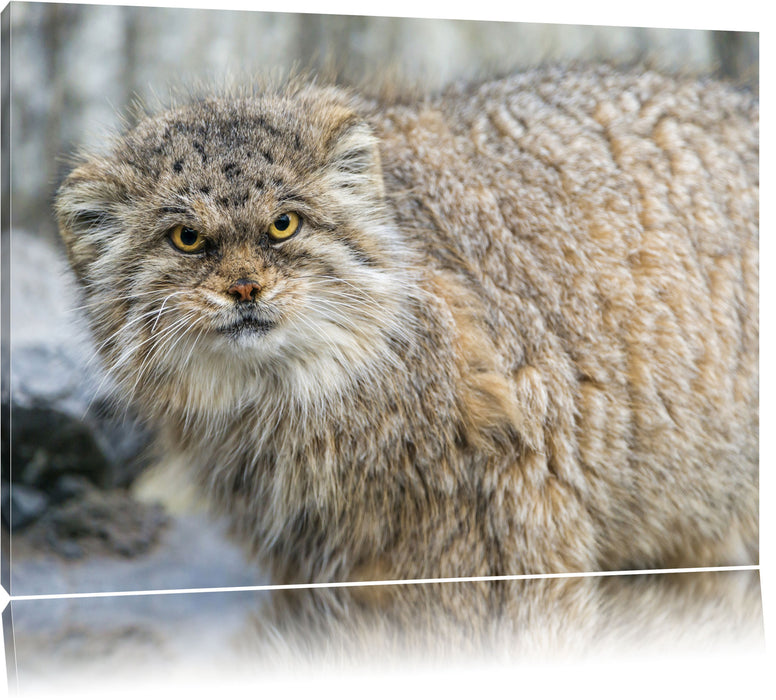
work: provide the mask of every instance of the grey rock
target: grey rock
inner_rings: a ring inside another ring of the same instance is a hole
[[[3,487],[2,492],[2,501],[3,521],[6,526],[14,530],[22,529],[43,515],[49,502],[47,496],[39,490],[18,484],[11,488]]]
[[[44,406],[32,407],[17,405],[12,408],[12,431],[11,449],[14,485],[20,483],[52,492],[61,476],[69,474],[83,475],[96,485],[109,486],[110,463],[98,445],[91,427],[74,417]]]
[[[58,479],[49,495],[54,503],[60,503],[74,498],[83,496],[90,489],[90,483],[84,476],[74,476],[69,474],[65,474]]]

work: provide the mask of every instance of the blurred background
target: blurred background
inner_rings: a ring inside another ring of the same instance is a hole
[[[61,158],[80,146],[92,147],[104,142],[106,133],[120,125],[118,115],[135,99],[166,102],[171,89],[200,82],[220,84],[228,77],[249,82],[252,74],[297,66],[313,68],[333,64],[341,82],[363,83],[387,68],[434,91],[454,79],[492,75],[552,61],[612,61],[619,64],[643,62],[671,71],[682,71],[726,77],[757,89],[759,46],[756,33],[416,19],[55,4],[14,3],[10,6],[12,42],[12,72],[10,105],[13,125],[13,214],[15,226],[49,235],[55,232],[50,210],[52,195],[67,166]]]

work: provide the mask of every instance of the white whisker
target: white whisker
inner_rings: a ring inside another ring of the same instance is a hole
[[[134,292],[121,295],[111,295],[108,302],[101,296],[99,298],[81,305],[67,308],[71,312],[76,312],[105,306],[107,303],[114,304],[126,301],[133,301],[152,294],[162,294],[165,290],[158,289],[154,289],[143,292]]]
[[[183,292],[177,291],[179,292],[174,292],[166,296],[160,308],[156,319],[151,329],[152,334],[156,327],[160,317],[164,310],[166,304],[168,300],[172,297],[182,293]]]

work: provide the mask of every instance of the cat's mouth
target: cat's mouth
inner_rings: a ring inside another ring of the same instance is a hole
[[[267,333],[276,325],[274,321],[253,315],[247,315],[229,324],[219,327],[218,331],[223,334],[234,337],[253,334],[258,335],[263,335]]]

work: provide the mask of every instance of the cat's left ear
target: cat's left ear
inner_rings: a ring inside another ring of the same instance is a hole
[[[350,120],[340,131],[333,140],[328,161],[328,167],[333,177],[335,185],[352,191],[368,199],[383,200],[384,188],[379,145],[379,140],[369,125],[359,120]]]
[[[83,280],[87,278],[89,267],[100,258],[102,251],[109,240],[122,232],[119,211],[125,192],[124,186],[116,176],[109,173],[103,162],[98,159],[83,162],[67,177],[58,190],[55,201],[55,207],[60,233],[72,267],[77,277]]]

